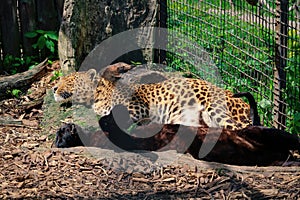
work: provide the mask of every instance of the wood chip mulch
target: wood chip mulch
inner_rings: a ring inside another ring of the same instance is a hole
[[[209,168],[198,165],[196,159],[194,165],[176,165],[158,166],[149,171],[130,172],[123,170],[117,170],[115,166],[121,165],[120,160],[116,159],[101,159],[85,155],[80,148],[76,147],[76,151],[69,151],[52,148],[53,136],[56,130],[45,135],[40,125],[43,112],[37,105],[24,110],[13,107],[11,103],[19,100],[8,100],[0,104],[0,118],[12,117],[9,125],[1,124],[0,130],[0,199],[189,199],[300,199],[300,167],[272,167],[260,168],[250,167],[254,170],[245,170],[241,167],[225,168],[221,164],[219,168]],[[138,165],[134,159],[130,163]]]
[[[130,173],[114,169],[105,159],[99,159],[58,149],[45,148],[45,144],[50,145],[52,141],[49,141],[45,135],[40,135],[40,130],[25,128],[18,128],[14,129],[6,127],[0,127],[0,141],[1,145],[0,162],[1,169],[0,174],[1,183],[0,184],[0,199],[15,198],[19,199],[28,198],[54,198],[68,199],[77,198],[141,199],[174,198],[183,199],[190,198],[213,199],[235,199],[239,198],[246,199],[277,198],[275,199],[295,199],[300,198],[300,171],[281,171],[239,172],[235,170],[225,169],[205,169],[200,166],[198,167],[185,165],[181,166],[162,166],[157,168],[150,172],[134,172]]]

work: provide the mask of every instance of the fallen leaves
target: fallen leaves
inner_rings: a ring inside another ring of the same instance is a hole
[[[36,120],[29,120],[23,119],[22,122],[23,125],[30,127],[38,127],[39,126],[39,122]]]
[[[23,151],[15,150],[13,154],[6,154],[5,156],[11,155],[14,164],[3,164],[4,158],[3,156],[0,161],[2,168],[0,178],[7,177],[0,184],[1,193],[0,198],[41,198],[66,196],[70,198],[111,198],[123,196],[137,199],[141,197],[145,198],[146,196],[150,199],[163,198],[173,194],[177,197],[186,198],[197,197],[205,199],[226,197],[227,198],[238,198],[253,197],[253,195],[258,198],[266,197],[287,198],[290,196],[289,191],[285,186],[274,188],[270,188],[274,183],[271,177],[277,177],[278,182],[281,174],[275,172],[273,176],[261,176],[261,174],[251,174],[251,179],[246,178],[242,181],[237,179],[237,176],[226,170],[217,173],[215,170],[198,170],[194,168],[170,166],[162,167],[150,173],[144,173],[136,172],[130,174],[125,172],[116,171],[108,167],[105,160],[99,160],[55,149],[42,151],[24,149]],[[300,178],[300,172],[288,183],[294,183],[290,186],[295,188],[299,187],[299,180],[297,184],[297,177]],[[251,194],[250,191],[255,189],[255,193]]]
[[[77,198],[125,198],[136,199],[145,198],[149,199],[166,198],[179,198],[183,199],[196,197],[203,199],[230,199],[247,198],[251,199],[268,198],[298,198],[300,193],[296,191],[300,186],[300,172],[272,172],[268,171],[261,173],[246,173],[236,172],[226,169],[203,169],[185,164],[181,166],[158,166],[149,170],[149,164],[145,161],[141,162],[137,159],[112,158],[103,159],[88,157],[85,154],[80,148],[75,148],[79,153],[57,149],[49,149],[50,143],[45,135],[41,135],[40,131],[36,130],[32,132],[31,129],[21,128],[11,129],[8,131],[5,127],[0,127],[0,143],[2,144],[0,154],[0,164],[1,168],[0,175],[1,180],[0,185],[0,198]],[[134,166],[135,168],[129,171],[119,170],[123,167]],[[5,131],[9,132],[9,143],[3,143],[6,139]],[[134,169],[143,169],[143,171],[135,172]]]

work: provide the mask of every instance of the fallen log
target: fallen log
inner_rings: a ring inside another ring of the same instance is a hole
[[[85,133],[80,127],[73,124],[67,124],[58,130],[55,143],[59,148],[84,145],[112,149],[116,151],[134,151],[138,150],[149,151],[158,151],[175,150],[181,153],[190,153],[194,158],[228,164],[241,165],[255,165],[259,166],[280,165],[290,157],[290,150],[300,150],[300,141],[298,136],[276,129],[258,126],[253,126],[237,131],[216,128],[200,127],[200,128],[175,125],[163,125],[153,124],[137,127],[131,134],[127,134],[124,130],[128,126],[129,116],[123,116],[122,123],[124,124],[116,123],[115,119],[111,113],[110,115],[101,118],[99,122],[102,131],[98,131],[94,133]],[[202,145],[214,146],[207,155],[200,156]],[[112,112],[119,113],[124,113],[125,108],[122,106],[116,106]]]
[[[29,88],[32,83],[41,79],[48,71],[46,63],[47,63],[47,59],[45,59],[45,60],[32,69],[24,72],[9,76],[1,77],[0,78],[0,91],[1,97],[0,95],[0,100],[6,99],[12,97],[11,91],[14,89],[18,89],[24,91]]]

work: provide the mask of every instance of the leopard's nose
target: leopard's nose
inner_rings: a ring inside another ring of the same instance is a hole
[[[55,92],[57,92],[55,91],[59,88],[56,86],[55,86],[52,88],[54,93]]]

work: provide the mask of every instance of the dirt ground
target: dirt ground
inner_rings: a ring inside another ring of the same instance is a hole
[[[121,153],[112,153],[117,156],[112,156],[104,150],[98,150],[102,156],[96,157],[88,155],[89,149],[82,147],[77,147],[66,150],[51,148],[58,125],[47,124],[47,131],[42,123],[43,113],[42,102],[36,101],[45,97],[46,89],[52,86],[51,73],[39,82],[32,85],[30,93],[19,98],[5,100],[0,103],[0,169],[0,199],[122,199],[300,199],[300,167],[244,167],[226,165],[195,160],[187,155],[181,156],[180,161],[172,164],[159,163],[153,166],[151,162],[144,159],[139,159],[135,156]],[[173,152],[165,152],[160,154],[163,159],[177,155]]]

